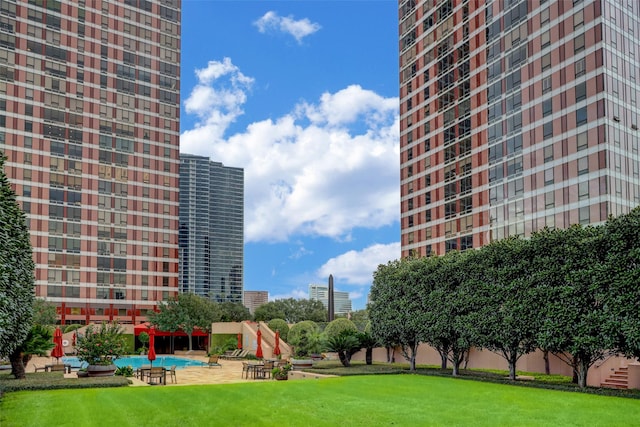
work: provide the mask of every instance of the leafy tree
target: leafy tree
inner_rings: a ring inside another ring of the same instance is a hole
[[[361,348],[365,348],[365,361],[367,365],[371,365],[373,359],[372,354],[375,347],[379,345],[378,340],[372,335],[367,331],[358,334],[358,338],[360,343]]]
[[[346,331],[354,332],[358,332],[358,330],[354,323],[350,320],[345,318],[338,318],[328,323],[323,332],[327,340],[335,337]]]
[[[273,331],[279,331],[281,339],[286,342],[288,338],[289,328],[287,322],[282,319],[275,318],[268,322],[268,327]]]
[[[362,348],[359,339],[357,330],[355,331],[351,329],[346,329],[335,335],[329,336],[326,343],[326,347],[328,351],[337,352],[342,365],[346,367],[350,367],[350,362],[352,355],[359,351]]]
[[[53,334],[50,327],[38,324],[34,324],[29,331],[25,340],[20,345],[17,350],[22,356],[22,369],[20,373],[16,373],[12,364],[12,373],[16,379],[24,378],[24,369],[28,364],[32,358],[33,355],[42,356],[46,356],[48,351],[49,351],[55,346],[53,342]]]
[[[350,313],[350,320],[360,328],[360,325],[366,325],[369,321],[369,314],[367,309],[363,309],[361,310],[357,310]]]
[[[9,357],[16,378],[24,378],[24,367],[19,346],[26,338],[32,326],[32,320],[34,293],[34,266],[31,243],[25,215],[17,202],[15,194],[4,171],[5,156],[0,156],[0,240],[2,244],[0,248],[0,357]]]
[[[479,252],[475,251],[467,251],[462,253],[456,252],[451,252],[441,257],[429,277],[437,285],[431,292],[426,294],[426,300],[422,303],[429,309],[425,317],[426,330],[424,339],[440,352],[441,356],[446,354],[448,360],[452,362],[452,375],[457,376],[465,355],[474,344],[477,333],[474,329],[473,314],[481,308],[481,304],[475,297],[472,282],[469,278],[474,276],[477,266],[476,262]]]
[[[139,334],[138,339],[142,345],[142,350],[147,350],[149,341],[150,343],[150,337],[148,333],[143,331]]]
[[[321,348],[321,341],[319,328],[315,322],[308,320],[294,324],[290,329],[288,336],[288,342],[292,347],[293,345],[296,356],[303,357],[319,352]]]
[[[608,285],[608,294],[604,306],[609,318],[615,319],[615,322],[609,322],[609,335],[613,337],[615,349],[629,357],[640,358],[640,303],[640,239],[640,207],[634,209],[629,213],[616,218],[612,218],[607,221],[604,232],[608,250],[606,261],[607,276],[602,280]]]
[[[220,303],[221,315],[221,321],[226,322],[240,322],[246,320],[251,320],[252,316],[248,308],[245,307],[242,303],[238,302],[224,302]]]
[[[255,309],[254,314],[254,319],[257,321],[269,321],[273,319],[285,319],[285,312],[281,306],[275,302],[272,301],[261,305]]]
[[[546,299],[543,313],[544,318],[538,338],[541,347],[553,352],[556,356],[572,367],[579,386],[585,387],[589,368],[598,360],[603,359],[615,345],[609,331],[613,328],[608,322],[616,322],[608,314],[604,303],[608,292],[604,285],[606,272],[603,266],[606,250],[602,228],[575,225],[565,230],[545,230],[533,235],[531,241],[536,252],[537,272],[534,278]]]
[[[410,363],[410,369],[415,372],[415,363],[418,346],[423,337],[425,324],[424,313],[421,307],[421,298],[418,285],[420,278],[420,273],[416,266],[419,260],[410,258],[392,261],[385,265],[380,265],[374,274],[373,284],[371,290],[371,302],[368,307],[372,323],[372,335],[382,343],[396,343],[400,345],[402,354]]]
[[[57,321],[57,316],[56,309],[56,305],[41,298],[35,298],[33,308],[33,319],[32,323],[35,325],[55,325]]]
[[[254,317],[256,321],[268,321],[276,318],[280,318],[291,324],[300,322],[306,320],[310,320],[316,322],[322,322],[326,321],[327,311],[324,306],[320,301],[314,301],[306,299],[299,299],[289,298],[276,300],[262,305],[255,310]]]
[[[207,299],[191,293],[184,293],[170,299],[166,302],[158,304],[158,312],[148,315],[149,321],[160,329],[174,332],[180,329],[186,333],[189,337],[189,350],[192,350],[192,338],[193,332],[196,327],[208,332],[210,332],[212,323],[220,321],[222,314],[218,304]]]
[[[532,255],[529,242],[518,238],[509,238],[494,242],[480,249],[481,256],[477,257],[478,276],[471,279],[476,301],[480,303],[480,310],[470,314],[477,333],[476,341],[479,346],[490,349],[507,360],[509,368],[509,379],[516,380],[516,364],[520,357],[536,350],[536,338],[540,328],[540,313],[543,308],[530,280]]]
[[[166,302],[160,303],[156,306],[157,311],[147,311],[147,318],[150,324],[154,325],[158,329],[170,332],[171,334],[171,350],[173,353],[174,345],[175,333],[181,329],[181,324],[183,313],[176,297],[171,297]],[[191,345],[191,340],[189,340],[189,341]]]

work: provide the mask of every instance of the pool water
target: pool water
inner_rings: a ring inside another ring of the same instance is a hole
[[[170,368],[171,366],[176,365],[176,369],[181,369],[187,367],[199,367],[208,366],[206,363],[191,359],[174,356],[157,356],[156,360],[153,361],[153,366]],[[114,363],[117,367],[131,366],[134,370],[151,364],[150,363],[146,356],[125,356],[115,360]],[[87,367],[87,362],[80,362],[78,358],[69,356],[61,358],[65,364],[69,364],[73,367]]]

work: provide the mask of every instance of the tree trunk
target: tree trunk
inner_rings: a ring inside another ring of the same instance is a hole
[[[577,375],[578,385],[581,388],[585,388],[587,384],[587,380],[588,368],[586,361],[584,359],[580,359],[577,365],[576,366],[578,369]]]
[[[367,348],[366,351],[365,355],[366,365],[372,365],[372,356],[373,348]]]
[[[343,366],[348,367],[350,366],[350,363],[344,351],[339,351],[338,353],[339,359]]]
[[[189,351],[193,350],[192,349],[192,332],[191,332],[188,334],[189,338]]]
[[[10,356],[10,360],[12,368],[12,373],[16,379],[26,379],[25,371],[25,367],[23,363],[23,353],[19,350],[15,350]]]
[[[509,379],[515,381],[516,379],[516,358],[515,356],[511,356],[508,361],[509,373]]]
[[[444,352],[440,352],[441,362],[441,369],[445,369],[447,368],[448,360],[447,354]]]
[[[545,373],[546,375],[550,375],[550,369],[549,354],[548,350],[543,350],[543,356],[545,367]]]
[[[579,381],[578,376],[578,372],[579,366],[578,368],[579,361],[577,357],[575,356],[574,355],[572,361],[573,361],[572,365],[573,371],[572,383],[577,384],[578,384]]]
[[[453,370],[452,375],[454,376],[458,376],[460,366],[464,358],[464,352],[460,352],[454,351],[452,354],[453,358],[452,363],[453,367]]]

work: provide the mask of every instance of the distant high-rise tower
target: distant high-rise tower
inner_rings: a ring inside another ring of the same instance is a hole
[[[346,314],[352,311],[352,303],[348,292],[335,291],[333,292],[334,298],[334,314]],[[327,309],[329,308],[329,289],[328,285],[309,284],[308,287],[309,299],[322,302]]]
[[[27,215],[36,266],[36,295],[55,303],[61,324],[95,322],[116,320],[125,323],[140,322],[156,302],[178,293],[178,202],[181,0],[132,0],[118,1],[96,0],[1,0],[0,5],[0,153],[8,157],[6,172]]]
[[[268,291],[244,291],[244,306],[249,309],[250,313],[254,315],[256,308],[268,302]]]
[[[639,131],[638,86],[640,79],[640,3],[636,0],[403,0],[399,2],[401,126],[401,255],[425,255],[478,247],[510,235],[528,236],[539,229],[604,222],[609,215],[624,214],[640,203]]]
[[[181,154],[180,181],[180,216],[179,235],[180,257],[180,291],[194,293],[219,302],[243,302],[244,171],[240,168],[226,167],[220,163],[211,161],[205,157],[186,154]]]

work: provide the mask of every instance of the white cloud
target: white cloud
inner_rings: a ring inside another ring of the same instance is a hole
[[[269,301],[273,301],[277,300],[293,298],[296,299],[308,299],[308,292],[300,289],[295,289],[287,293],[281,294],[279,294],[269,295]]]
[[[245,241],[286,241],[293,235],[323,236],[349,241],[353,227],[376,228],[397,222],[399,207],[399,119],[397,98],[386,98],[354,84],[334,93],[324,93],[318,102],[303,102],[281,117],[253,122],[244,131],[228,136],[224,135],[229,125],[240,115],[253,79],[245,76],[228,59],[221,62],[211,61],[206,69],[198,70],[199,82],[185,102],[187,113],[199,117],[195,127],[181,134],[181,152],[207,156],[228,166],[243,167],[245,174]],[[225,77],[231,82],[227,87]]]
[[[192,153],[198,153],[202,147],[194,147],[189,145],[189,141],[204,141],[208,138],[207,144],[221,140],[226,129],[239,116],[243,114],[242,105],[247,101],[247,93],[255,80],[242,74],[237,67],[233,65],[230,58],[224,58],[222,62],[210,60],[206,68],[195,70],[198,82],[184,103],[186,112],[197,116],[199,120],[194,128],[184,133],[181,142],[181,148],[183,152]],[[185,134],[191,136],[185,138]]]
[[[362,285],[370,284],[372,281],[373,273],[380,264],[385,264],[389,261],[397,259],[401,256],[400,242],[395,242],[388,244],[376,244],[359,251],[352,250],[333,258],[329,259],[318,271],[318,276],[327,278],[330,273],[343,284]]]
[[[291,16],[286,17],[282,17],[273,11],[269,11],[264,15],[253,23],[258,29],[259,33],[280,32],[288,34],[294,37],[298,43],[301,43],[303,38],[320,30],[321,26],[317,23],[313,23],[307,18],[296,20]]]

